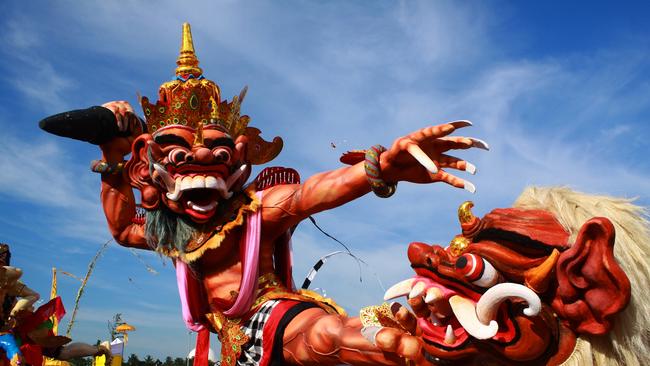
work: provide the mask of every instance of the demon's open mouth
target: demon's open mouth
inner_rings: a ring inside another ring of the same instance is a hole
[[[419,268],[418,273],[423,274],[401,282],[390,288],[385,295],[385,300],[406,296],[410,299],[420,298],[422,304],[418,311],[418,324],[423,333],[423,339],[430,345],[445,351],[453,351],[462,349],[470,343],[472,339],[495,341],[502,344],[510,343],[518,338],[518,329],[513,321],[510,309],[513,303],[527,302],[528,307],[523,311],[526,316],[536,315],[541,307],[540,299],[529,289],[516,283],[503,283],[495,285],[482,294],[458,283],[441,278],[436,271],[429,268]]]
[[[185,166],[177,168],[171,166],[167,169],[157,163],[153,163],[154,177],[161,187],[167,190],[166,196],[169,200],[181,203],[187,214],[198,220],[206,220],[214,214],[220,201],[230,199],[233,194],[233,186],[245,170],[245,164],[229,176],[225,166],[212,166],[208,167],[202,166]]]

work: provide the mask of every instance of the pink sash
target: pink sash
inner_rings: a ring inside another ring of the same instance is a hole
[[[180,260],[175,261],[177,283],[181,302],[183,319],[187,328],[200,333],[197,339],[197,348],[195,354],[194,366],[207,366],[208,356],[209,333],[207,328],[201,323],[203,315],[209,308],[202,284],[192,275],[187,264]],[[247,215],[246,228],[246,234],[242,237],[243,251],[242,265],[243,269],[239,295],[232,306],[223,313],[229,317],[239,317],[245,314],[250,308],[254,300],[258,285],[259,257],[261,222],[261,207],[255,212]],[[262,203],[262,190],[255,194]]]

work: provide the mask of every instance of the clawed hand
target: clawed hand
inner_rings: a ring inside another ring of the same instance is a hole
[[[425,352],[423,351],[421,339],[418,337],[421,332],[418,327],[416,317],[406,308],[397,302],[393,302],[389,307],[392,317],[393,325],[380,327],[367,327],[362,330],[362,334],[384,352],[394,353],[407,360],[407,364],[417,364],[415,365],[427,364]]]
[[[106,108],[112,111],[115,116],[118,129],[121,133],[128,132],[127,136],[122,135],[113,139],[104,145],[100,146],[105,153],[123,156],[131,152],[131,144],[136,137],[143,133],[143,128],[142,124],[129,103],[125,101],[114,101],[103,104],[102,107]]]
[[[450,150],[470,149],[474,147],[489,150],[488,144],[480,139],[470,137],[448,136],[457,129],[473,125],[470,121],[461,120],[448,123],[421,129],[401,138],[397,139],[387,151],[381,154],[381,171],[382,177],[386,182],[393,183],[400,181],[408,181],[418,183],[428,183],[440,181],[458,188],[462,188],[473,193],[476,187],[470,182],[452,175],[443,169],[448,168],[465,171],[471,174],[475,174],[477,168],[472,164],[459,158],[444,153]]]

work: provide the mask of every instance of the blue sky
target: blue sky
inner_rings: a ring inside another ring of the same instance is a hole
[[[173,76],[182,22],[191,22],[197,53],[206,76],[218,83],[228,99],[246,85],[250,88],[243,109],[266,137],[283,136],[286,148],[273,163],[296,168],[304,178],[320,171],[337,168],[339,155],[349,149],[365,148],[376,143],[388,145],[396,138],[426,125],[460,119],[471,119],[476,125],[461,132],[489,141],[492,151],[470,151],[457,154],[478,165],[478,174],[469,178],[478,187],[475,195],[439,184],[423,186],[400,184],[396,195],[386,201],[370,195],[339,209],[315,215],[321,227],[348,245],[367,262],[360,284],[357,267],[351,259],[340,257],[330,260],[311,286],[323,288],[353,314],[362,306],[380,302],[384,287],[411,275],[404,252],[410,241],[446,244],[459,230],[454,211],[463,200],[474,199],[478,214],[510,205],[526,185],[567,185],[582,191],[637,198],[641,204],[650,205],[650,164],[647,157],[650,123],[650,51],[649,6],[643,2],[620,4],[609,2],[509,2],[379,1],[375,2],[233,1],[179,3],[39,1],[5,4],[0,21],[2,39],[0,74],[0,241],[11,243],[15,265],[25,268],[25,282],[46,296],[48,292],[52,265],[81,277],[94,253],[109,237],[99,203],[99,177],[88,169],[89,162],[100,157],[96,146],[48,135],[39,130],[36,122],[49,114],[125,99],[136,105],[136,92],[154,99],[159,85]],[[138,258],[130,251],[112,244],[98,263],[82,301],[73,338],[89,342],[107,338],[106,322],[117,312],[139,329],[131,335],[127,352],[159,357],[185,355],[190,348],[181,317],[171,264],[153,254],[140,252]],[[296,282],[301,282],[311,265],[323,254],[339,249],[337,244],[320,234],[308,222],[301,224],[294,238]],[[78,281],[62,276],[60,286],[65,305],[71,313]],[[149,272],[144,262],[159,274]]]

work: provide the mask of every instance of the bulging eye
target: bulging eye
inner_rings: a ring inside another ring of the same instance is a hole
[[[181,148],[173,148],[168,154],[168,158],[170,162],[174,164],[178,164],[185,161],[186,155],[187,155],[187,151],[185,149]]]
[[[221,147],[220,147],[213,149],[212,152],[215,158],[216,163],[229,163],[231,159],[231,153],[229,149]]]
[[[456,272],[464,277],[468,281],[478,286],[486,288],[494,285],[501,281],[501,276],[497,270],[492,266],[490,262],[479,256],[471,253],[464,254],[456,260],[455,267]]]

